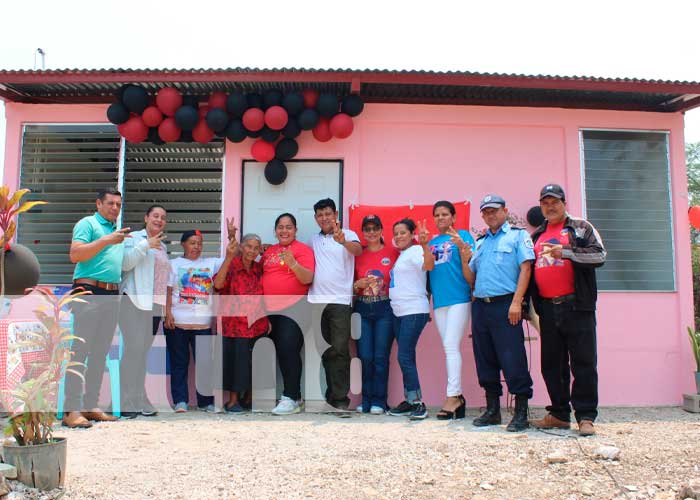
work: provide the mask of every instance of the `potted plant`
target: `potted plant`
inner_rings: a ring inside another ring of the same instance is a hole
[[[10,416],[5,434],[14,438],[5,440],[3,449],[4,461],[17,467],[17,478],[25,484],[44,490],[49,490],[63,485],[65,480],[67,443],[65,438],[53,436],[53,428],[56,412],[58,385],[65,372],[69,371],[82,377],[80,373],[70,368],[81,364],[71,361],[72,352],[70,348],[73,341],[83,341],[71,334],[64,321],[66,313],[63,308],[72,302],[83,302],[79,297],[91,292],[68,293],[57,297],[49,287],[34,287],[33,291],[41,297],[43,303],[34,311],[42,327],[37,332],[27,331],[22,334],[24,338],[13,345],[13,349],[27,348],[44,352],[43,361],[33,363],[23,381],[8,391]]]
[[[687,328],[691,343],[691,349],[695,359],[696,365],[695,377],[696,389],[696,393],[700,395],[700,331],[694,330],[690,327]]]

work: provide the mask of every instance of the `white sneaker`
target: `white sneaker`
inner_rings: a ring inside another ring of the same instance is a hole
[[[384,415],[385,412],[384,408],[374,405],[370,407],[370,413],[373,415]]]
[[[358,407],[357,405],[356,412],[358,413],[362,413],[363,411],[363,405],[359,405]]]
[[[274,415],[289,415],[293,414],[300,413],[301,409],[299,403],[292,399],[285,396],[282,396],[278,405],[270,412]]]

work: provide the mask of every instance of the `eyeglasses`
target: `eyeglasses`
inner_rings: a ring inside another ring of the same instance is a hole
[[[381,230],[381,228],[376,226],[370,226],[362,228],[363,232],[380,232]]]

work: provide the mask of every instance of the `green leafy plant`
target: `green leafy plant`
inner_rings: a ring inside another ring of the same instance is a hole
[[[58,386],[64,372],[70,372],[83,378],[82,374],[72,368],[83,364],[71,361],[72,353],[70,347],[73,341],[84,341],[71,334],[70,330],[62,325],[62,321],[67,313],[62,308],[73,302],[85,302],[79,296],[91,293],[86,291],[75,293],[68,292],[62,296],[55,295],[51,289],[46,287],[36,287],[31,290],[41,295],[42,303],[34,312],[43,326],[40,333],[25,332],[27,339],[16,343],[13,347],[19,349],[25,347],[46,352],[45,361],[37,362],[31,366],[25,379],[9,391],[11,415],[5,430],[5,435],[14,437],[18,445],[23,446],[47,443],[52,441],[52,428],[55,420]]]
[[[691,349],[693,353],[695,359],[696,365],[696,371],[700,372],[700,331],[694,330],[690,327],[687,328],[691,343]]]

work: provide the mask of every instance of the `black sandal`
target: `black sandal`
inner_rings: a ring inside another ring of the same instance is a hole
[[[452,420],[461,419],[465,418],[466,406],[466,402],[463,396],[459,394],[459,398],[461,402],[459,406],[453,411],[442,409],[435,415],[438,420]]]

